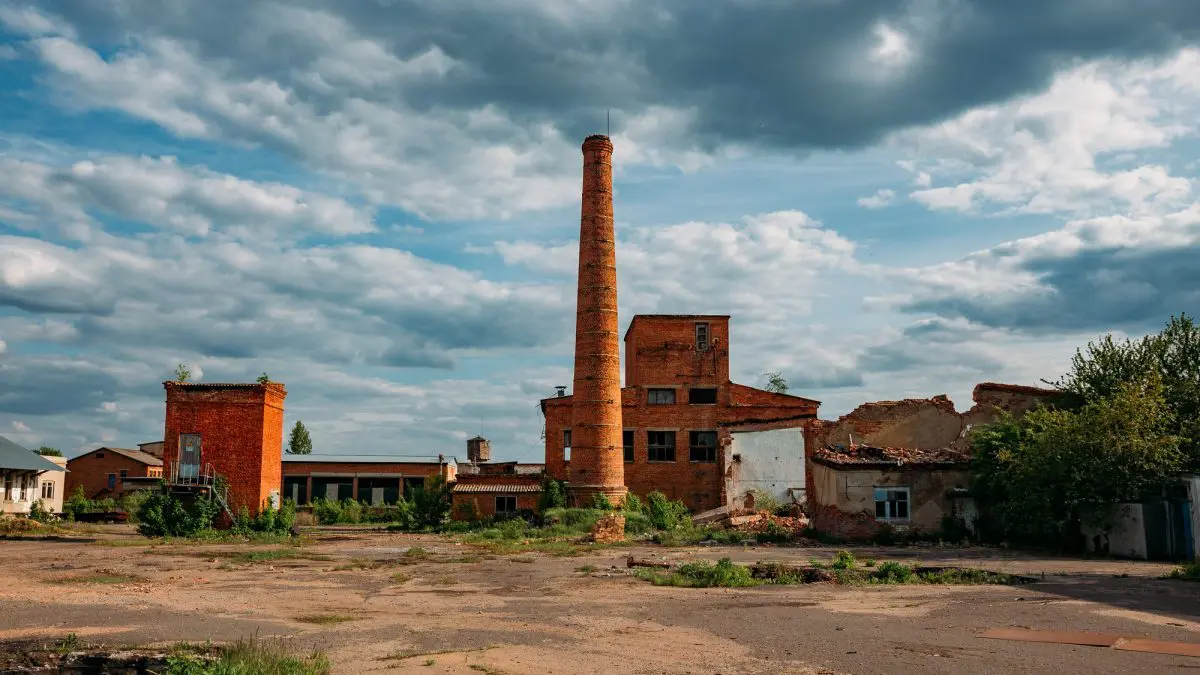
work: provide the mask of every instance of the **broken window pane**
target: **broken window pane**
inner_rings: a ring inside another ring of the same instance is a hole
[[[655,462],[675,462],[675,431],[647,431],[647,449],[648,461]]]
[[[648,389],[648,403],[654,405],[674,404],[676,401],[674,389],[666,388],[661,388],[657,389]]]
[[[716,462],[716,457],[717,435],[716,431],[691,431],[689,441],[689,449],[690,461],[695,462]]]

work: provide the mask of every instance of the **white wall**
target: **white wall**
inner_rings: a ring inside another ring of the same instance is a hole
[[[1107,532],[1108,544],[1108,553],[1114,556],[1139,559],[1147,559],[1147,548],[1143,510],[1141,504],[1122,504],[1117,506],[1118,511],[1113,516],[1113,528]],[[1097,528],[1083,527],[1082,532],[1087,539],[1087,548],[1089,552],[1097,553],[1093,538],[1098,535],[1103,539],[1105,533]]]
[[[1190,503],[1193,551],[1193,560],[1200,560],[1200,475],[1188,475],[1183,478],[1188,486]]]
[[[751,490],[763,490],[783,502],[790,502],[793,497],[787,493],[791,487],[796,499],[802,498],[805,487],[805,454],[803,430],[798,428],[776,430],[732,432],[732,442],[726,450],[726,494],[730,507],[740,507]]]

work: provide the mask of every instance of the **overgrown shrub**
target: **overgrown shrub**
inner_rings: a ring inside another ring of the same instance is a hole
[[[913,571],[910,566],[894,561],[887,561],[879,565],[872,576],[883,583],[907,583],[913,578]]]
[[[833,561],[831,567],[836,570],[854,570],[857,564],[857,560],[853,553],[845,550],[841,550],[836,553]]]
[[[438,475],[426,478],[423,487],[415,490],[409,499],[414,527],[436,527],[442,525],[449,519],[451,508],[450,488],[443,476]]]
[[[210,528],[221,509],[216,500],[209,497],[196,497],[189,505],[168,492],[165,487],[147,496],[141,503],[137,514],[139,534],[149,537],[163,537],[167,536],[190,537]]]
[[[645,510],[642,500],[633,492],[628,492],[624,500],[622,506],[622,511],[626,514],[643,514]]]
[[[766,543],[783,543],[789,541],[792,537],[792,532],[772,519],[767,521],[765,528],[762,532],[757,533],[756,537],[759,542]]]
[[[625,533],[630,534],[644,534],[653,531],[654,527],[649,517],[644,514],[637,512],[624,512],[625,522]]]
[[[592,502],[592,508],[598,510],[608,512],[614,510],[614,508],[611,502],[605,494],[594,494]]]
[[[232,529],[234,533],[241,535],[248,535],[257,533],[285,535],[290,534],[296,519],[295,503],[288,498],[278,510],[264,509],[254,516],[250,516],[247,509],[244,505],[235,518]]]
[[[685,504],[681,501],[670,501],[661,491],[653,491],[647,495],[647,502],[646,513],[655,527],[660,530],[668,531],[691,526],[690,514]]]
[[[551,509],[566,507],[566,491],[563,481],[556,480],[548,474],[543,477],[542,484],[542,492],[539,498],[539,512],[544,513]]]
[[[742,587],[759,585],[761,582],[753,578],[750,569],[744,566],[733,564],[730,558],[722,558],[716,564],[706,561],[685,563],[672,572],[663,573],[651,570],[640,570],[638,576],[650,580],[656,585],[666,585],[700,587]]]
[[[40,523],[46,523],[51,522],[54,518],[53,514],[46,508],[42,500],[38,499],[32,503],[28,514],[29,518]]]

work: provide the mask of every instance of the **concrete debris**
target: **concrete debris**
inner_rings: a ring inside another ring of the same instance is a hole
[[[625,516],[616,514],[610,514],[599,519],[593,527],[591,533],[591,540],[597,543],[613,543],[623,541],[625,538],[624,527],[625,529]]]
[[[672,563],[667,561],[656,561],[648,559],[637,559],[631,554],[627,559],[627,568],[642,567],[668,569],[674,566]]]

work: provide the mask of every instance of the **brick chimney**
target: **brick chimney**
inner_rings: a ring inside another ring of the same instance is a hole
[[[572,447],[569,472],[570,499],[577,505],[588,506],[596,494],[605,494],[614,505],[622,502],[627,491],[624,482],[619,344],[612,189],[612,143],[606,135],[592,135],[583,142],[583,181],[579,253],[578,285],[572,419]]]

